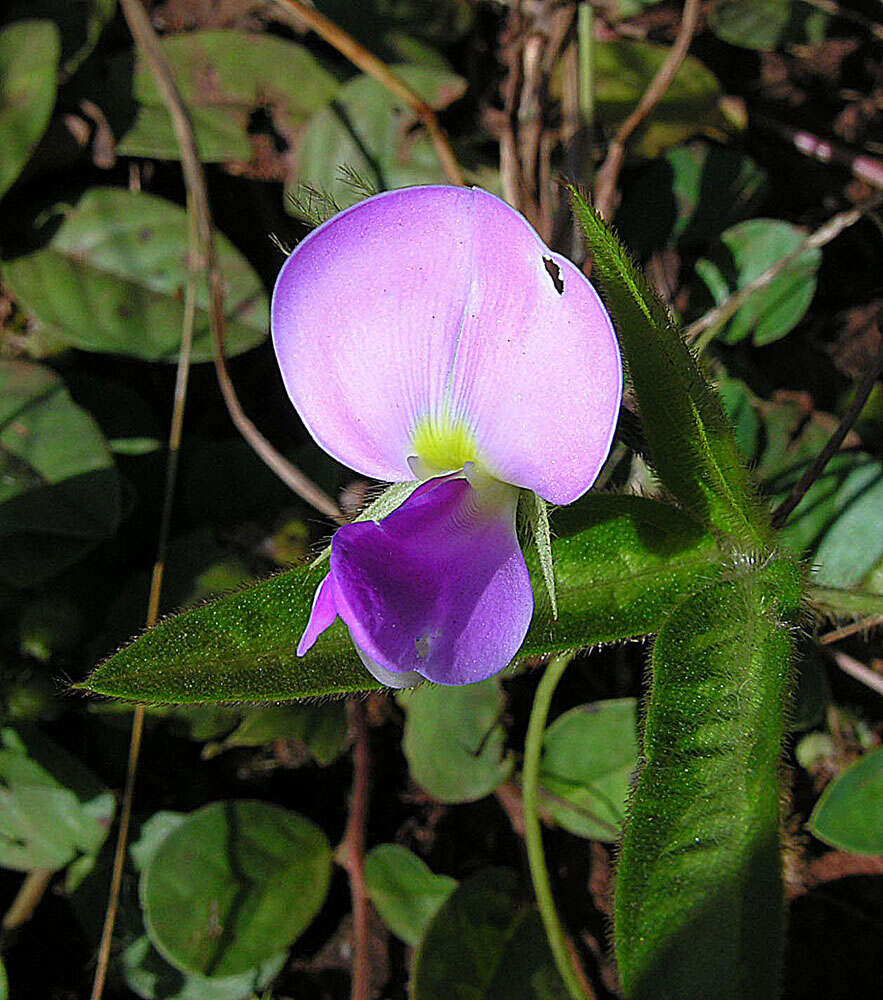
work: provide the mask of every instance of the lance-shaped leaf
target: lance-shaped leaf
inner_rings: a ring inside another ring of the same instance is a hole
[[[693,1000],[771,999],[778,995],[783,931],[781,859],[779,849],[780,806],[779,757],[784,732],[792,647],[789,628],[800,608],[801,577],[794,563],[777,560],[701,590],[678,607],[659,634],[652,655],[652,687],[645,725],[642,770],[632,798],[617,878],[615,941],[624,994],[630,1000]]]
[[[164,621],[107,660],[80,687],[93,693],[155,703],[273,701],[377,689],[378,685],[360,663],[344,625],[338,620],[302,659],[294,653],[310,614],[315,591],[325,572],[324,567],[300,567],[273,577],[255,586]],[[670,506],[643,498],[597,496],[585,504],[585,529],[574,535],[552,542],[558,593],[558,619],[553,619],[541,573],[529,555],[537,607],[532,625],[519,656],[534,656],[597,643],[639,637],[658,630],[676,603],[721,572],[721,555],[713,539],[689,516]]]
[[[732,534],[743,543],[767,549],[770,537],[769,515],[757,499],[753,485],[718,396],[711,389],[679,333],[677,325],[660,298],[606,223],[575,191],[572,204],[593,256],[593,276],[598,280],[615,325],[643,421],[655,470],[671,493],[700,519]]]

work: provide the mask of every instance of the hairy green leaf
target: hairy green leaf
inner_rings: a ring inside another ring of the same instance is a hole
[[[108,659],[80,687],[97,694],[155,703],[273,701],[377,689],[380,685],[370,677],[355,653],[345,625],[338,621],[302,659],[294,652],[308,620],[315,591],[325,570],[302,567],[277,575],[253,587],[167,619]],[[720,553],[712,537],[685,513],[664,504],[632,496],[599,496],[586,499],[584,530],[553,542],[559,613],[554,621],[542,582],[535,586],[536,613],[519,656],[534,656],[597,643],[637,637],[657,631],[675,604],[699,585],[720,575]],[[538,581],[538,567],[531,565],[534,581]]]
[[[799,613],[801,585],[800,571],[791,562],[776,560],[696,592],[676,609],[656,639],[652,657],[652,683],[643,736],[643,766],[631,801],[617,879],[615,934],[617,957],[627,1000],[743,1000],[771,1000],[778,995],[783,934],[781,861],[779,847],[780,810],[779,757],[785,726],[792,648],[789,626]]]
[[[597,275],[624,353],[628,372],[636,394],[655,469],[670,492],[700,519],[734,535],[739,541],[766,550],[770,543],[769,514],[757,499],[748,471],[717,395],[712,390],[681,337],[673,317],[608,225],[574,190],[573,208],[586,236],[593,260],[593,275]]]

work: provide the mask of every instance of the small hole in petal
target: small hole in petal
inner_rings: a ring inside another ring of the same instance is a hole
[[[555,288],[556,292],[561,296],[564,292],[564,283],[562,271],[559,265],[552,259],[548,257],[543,257],[543,262],[545,269],[549,275]]]

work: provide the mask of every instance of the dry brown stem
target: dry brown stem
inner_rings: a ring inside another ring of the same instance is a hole
[[[679,30],[675,41],[666,59],[659,69],[635,108],[622,124],[608,149],[605,159],[596,176],[594,196],[594,206],[604,219],[609,219],[615,207],[618,176],[624,162],[627,143],[632,134],[646,119],[664,95],[685,58],[697,26],[700,9],[700,0],[686,0]]]
[[[434,146],[443,170],[452,184],[463,185],[465,181],[461,169],[447,137],[430,105],[377,57],[336,24],[311,6],[298,0],[272,0],[276,5],[290,13],[314,31],[362,71],[376,80],[390,92],[405,102],[423,124]]]

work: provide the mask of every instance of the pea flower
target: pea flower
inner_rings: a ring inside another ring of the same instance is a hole
[[[519,650],[533,615],[533,592],[516,533],[516,508],[520,490],[532,490],[555,505],[574,501],[590,488],[609,452],[621,399],[621,361],[611,321],[592,285],[572,262],[550,251],[520,214],[487,191],[446,186],[423,186],[381,193],[341,212],[312,232],[290,255],[277,280],[272,303],[272,338],[287,392],[312,437],[331,456],[368,477],[393,482],[423,480],[403,504],[380,521],[355,522],[338,529],[332,541],[329,572],[317,589],[310,619],[296,652],[302,656],[340,615],[364,664],[378,680],[392,687],[408,687],[424,679],[457,686],[480,681],[502,670]]]

